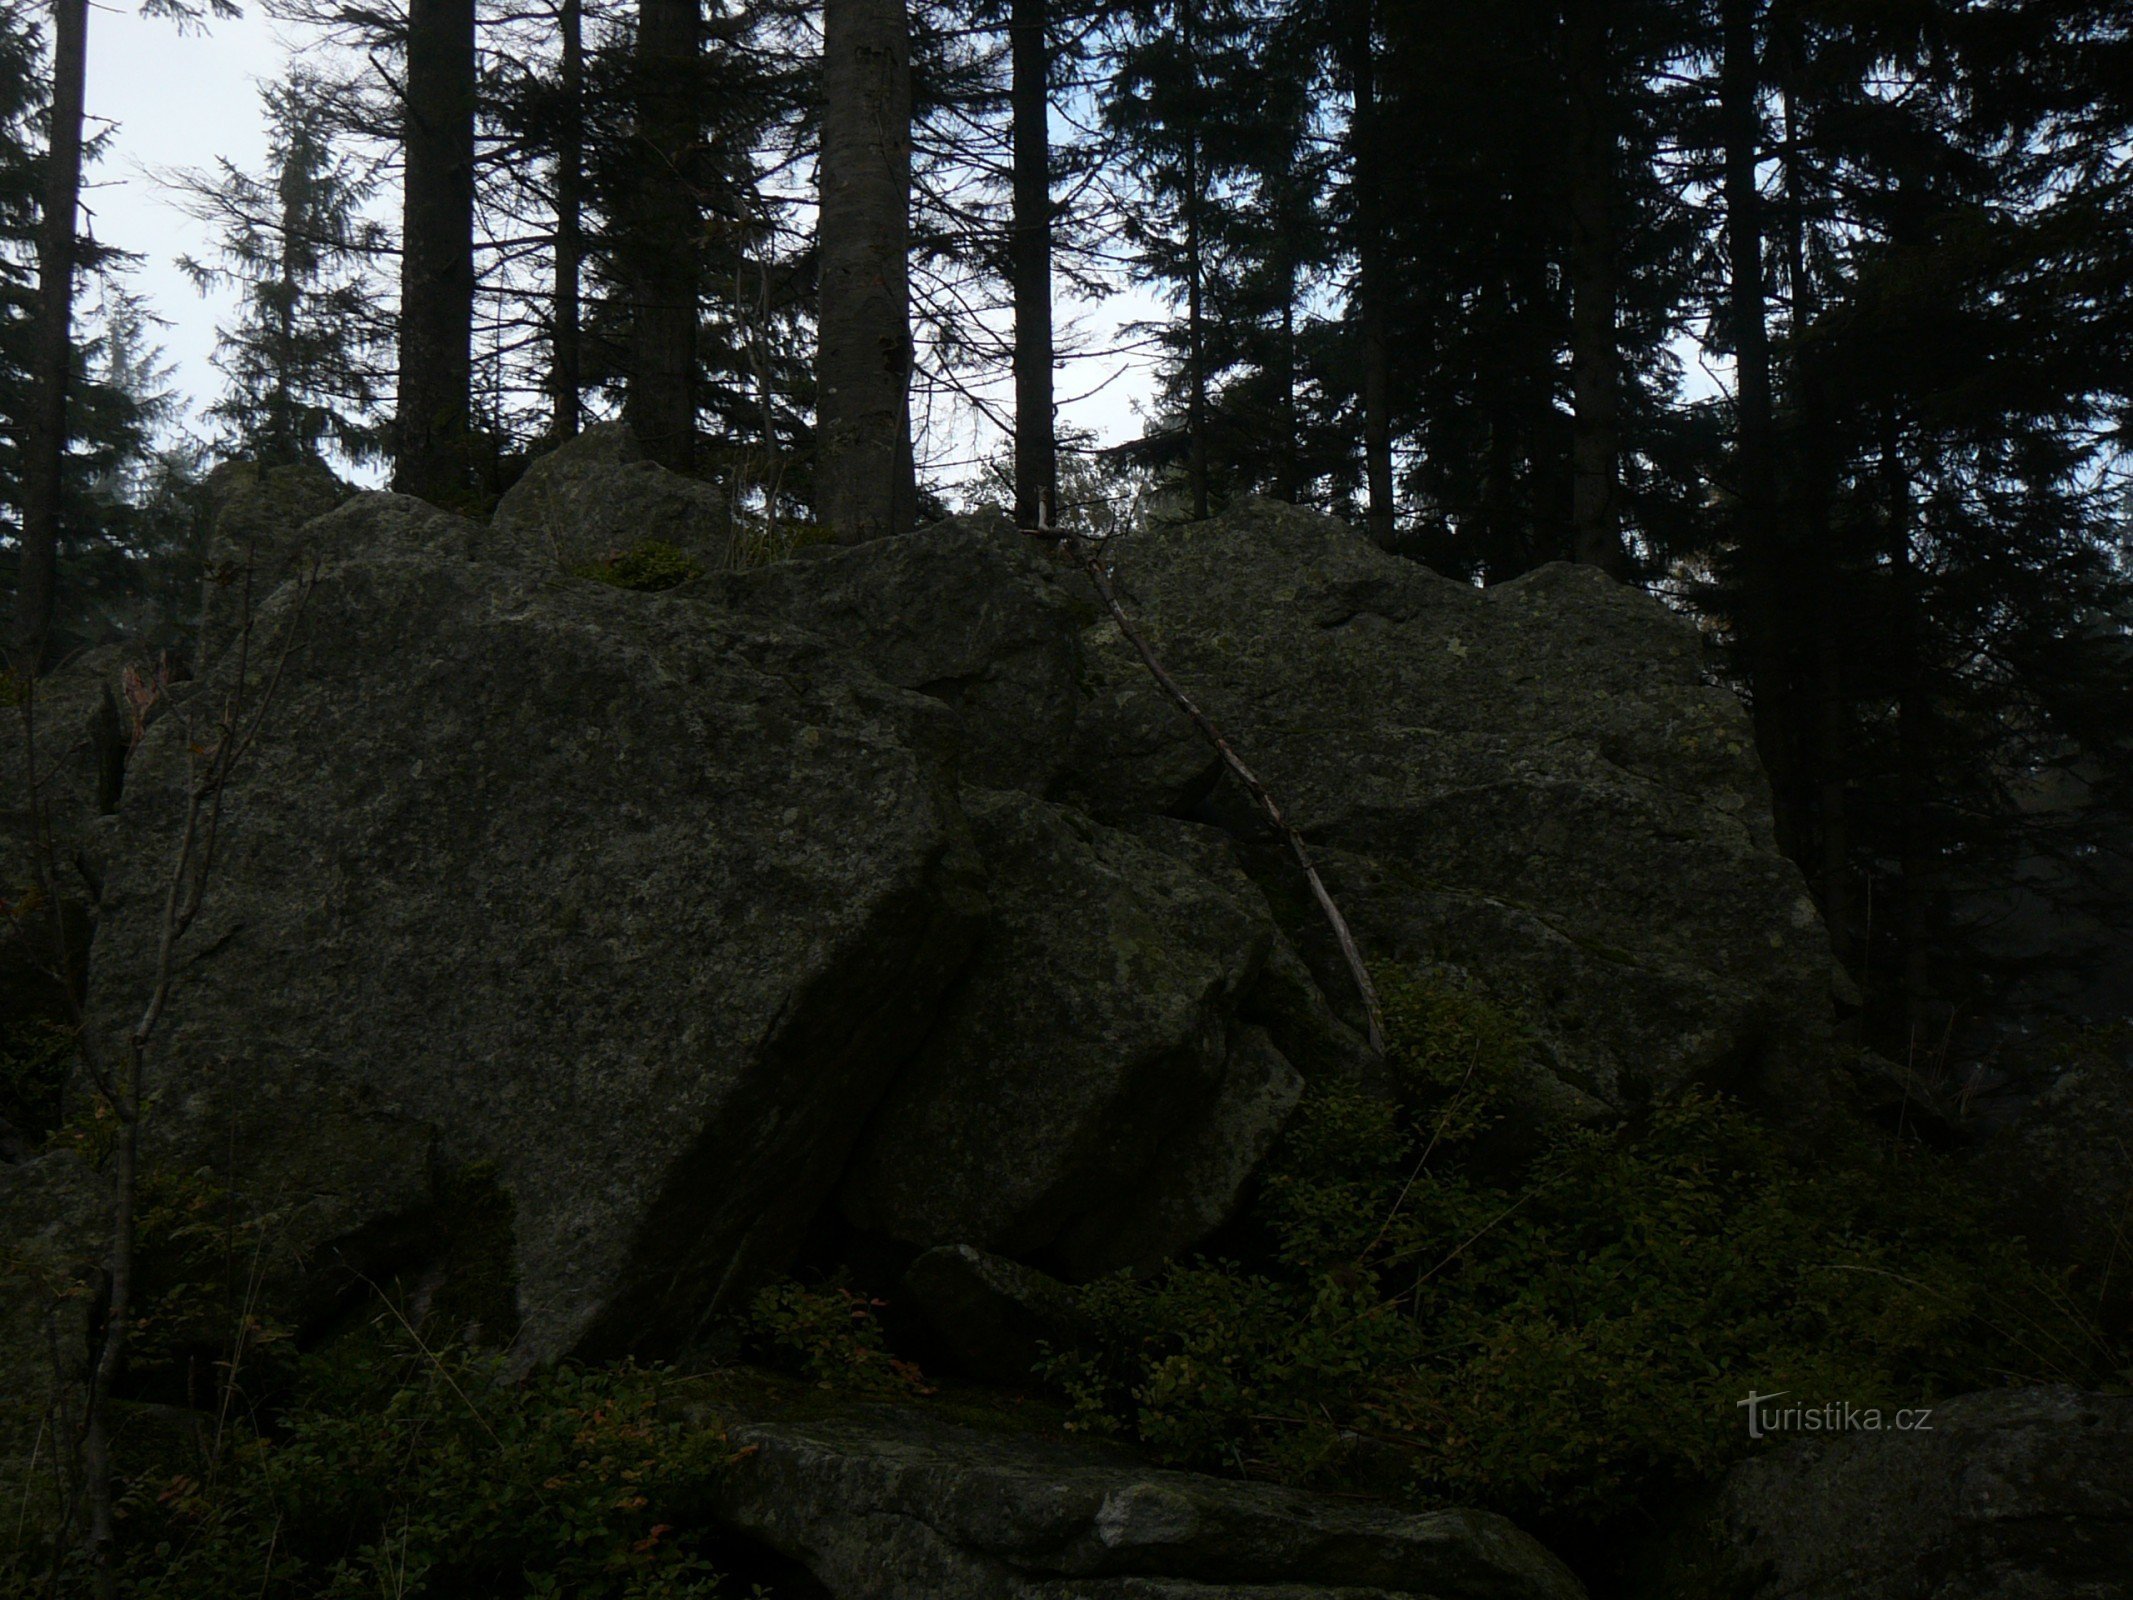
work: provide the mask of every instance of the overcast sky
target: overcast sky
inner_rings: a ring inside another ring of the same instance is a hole
[[[110,150],[92,171],[85,203],[97,239],[139,253],[143,260],[128,282],[166,324],[159,338],[177,369],[175,381],[193,413],[214,398],[221,381],[209,364],[216,320],[230,315],[228,297],[203,299],[173,263],[179,255],[213,256],[208,230],[173,207],[149,173],[151,169],[210,168],[220,155],[249,168],[261,164],[265,150],[256,84],[277,75],[287,52],[276,25],[255,9],[239,21],[214,23],[211,33],[181,36],[170,23],[99,5],[91,9],[86,106],[93,126],[116,125]]]
[[[256,171],[265,161],[258,86],[279,76],[297,34],[249,4],[242,20],[214,23],[206,33],[179,34],[169,22],[138,17],[129,3],[123,10],[96,5],[90,18],[88,108],[92,122],[116,125],[109,152],[92,173],[86,201],[95,237],[143,257],[128,283],[163,323],[160,335],[192,427],[220,390],[221,378],[209,364],[217,320],[230,320],[234,303],[227,291],[203,298],[174,263],[181,254],[211,260],[215,246],[207,228],[172,205],[153,173],[176,168],[211,169],[219,156]],[[1134,406],[1151,392],[1146,372],[1126,362],[1077,365],[1059,376],[1061,401],[1097,386],[1116,366],[1128,367],[1091,399],[1061,406],[1063,423],[1094,429],[1104,442],[1115,442],[1139,431]],[[1092,340],[1115,345],[1118,323],[1160,314],[1156,303],[1141,293],[1122,294],[1103,306],[1059,308],[1086,319]],[[994,442],[964,433],[952,453],[959,458],[988,451]],[[1004,373],[992,399],[1003,404],[1009,396]]]

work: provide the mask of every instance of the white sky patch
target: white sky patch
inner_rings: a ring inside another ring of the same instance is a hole
[[[253,8],[240,20],[215,23],[209,32],[180,34],[170,22],[97,6],[90,17],[86,101],[92,128],[116,125],[105,157],[89,174],[85,205],[95,238],[141,256],[125,283],[163,324],[158,334],[190,427],[221,392],[222,378],[210,365],[217,322],[234,316],[235,296],[226,290],[203,297],[175,263],[181,254],[212,261],[215,245],[209,228],[179,211],[153,174],[161,169],[211,169],[221,156],[248,170],[262,165],[266,148],[257,86],[277,76],[289,54],[272,21]]]

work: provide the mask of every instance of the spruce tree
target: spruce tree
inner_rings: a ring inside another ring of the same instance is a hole
[[[385,227],[362,212],[378,189],[372,166],[335,145],[329,86],[315,69],[297,63],[281,82],[261,90],[268,145],[266,172],[253,176],[224,161],[216,174],[191,174],[181,179],[191,213],[217,228],[218,262],[180,262],[202,288],[233,284],[242,294],[237,321],[219,330],[215,361],[228,386],[206,415],[220,425],[219,449],[273,464],[315,456],[328,446],[357,461],[380,454],[381,362],[390,346],[373,275],[389,244]]]

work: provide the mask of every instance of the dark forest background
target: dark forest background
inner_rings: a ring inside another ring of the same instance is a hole
[[[760,559],[802,540],[887,534],[989,491],[1021,518],[1120,533],[1264,493],[1349,517],[1385,548],[1480,584],[1564,559],[1598,564],[1698,618],[1718,677],[1750,702],[1783,846],[1803,868],[1860,992],[1866,1037],[1937,1072],[1993,1055],[1982,1021],[2042,994],[2022,965],[2064,955],[2018,930],[2122,907],[2133,696],[2126,426],[2133,415],[2133,7],[2122,0],[1570,0],[972,0],[637,0],[277,1],[322,42],[265,93],[270,165],[172,177],[221,247],[189,270],[239,290],[205,439],[186,432],[125,262],[159,241],[91,239],[72,222],[97,141],[81,110],[87,0],[0,6],[0,561],[17,597],[11,655],[18,678],[117,634],[181,647],[209,465],[226,456],[364,466],[403,490],[479,515],[532,456],[605,417],[624,417],[656,461],[719,486]],[[1055,339],[1055,299],[1101,287],[1100,260],[1121,249],[1170,310],[1138,335],[1160,353],[1159,401],[1141,437],[1105,451],[1056,433],[1055,374],[1074,352]],[[973,480],[914,452],[912,414],[961,397],[1012,443]],[[2124,998],[2108,984],[2048,992],[2089,1021]],[[154,0],[177,26],[214,21],[180,0]],[[983,392],[1007,372],[1011,409]]]

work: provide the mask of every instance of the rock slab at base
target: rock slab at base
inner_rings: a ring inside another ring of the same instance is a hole
[[[825,1419],[728,1422],[727,1438],[740,1454],[717,1490],[721,1519],[803,1564],[840,1600],[1422,1600],[1583,1600],[1575,1576],[1538,1543],[1498,1516],[1463,1509],[1417,1514],[1272,1487],[1149,1467],[1129,1454],[1090,1441],[1043,1438],[952,1423],[893,1406],[856,1406]]]

